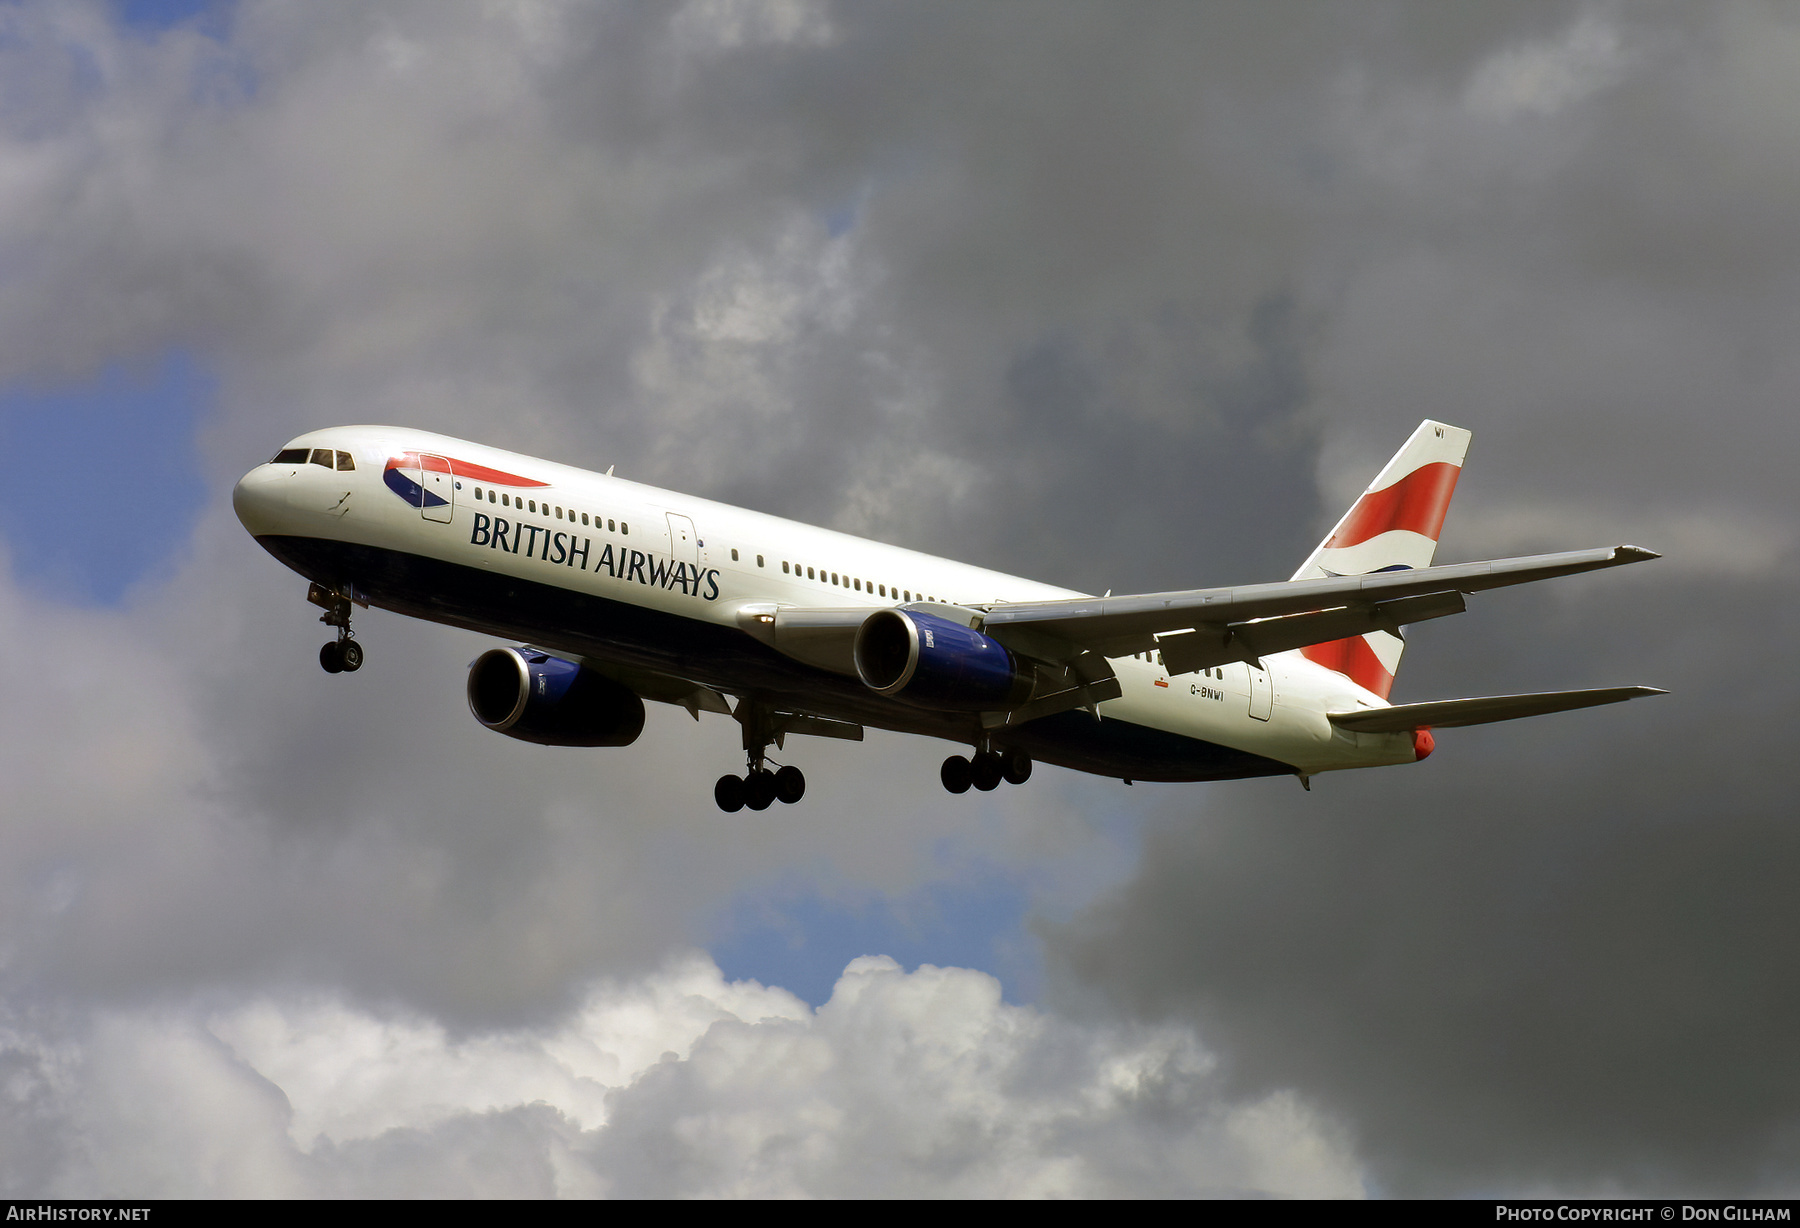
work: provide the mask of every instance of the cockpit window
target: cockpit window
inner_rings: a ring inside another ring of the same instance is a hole
[[[279,451],[269,463],[274,464],[303,464],[307,462],[309,454],[307,449],[299,448],[287,448]]]
[[[354,471],[355,467],[351,454],[346,451],[338,450],[336,454],[336,470],[341,471]]]
[[[330,469],[334,467],[334,453],[332,449],[317,448],[312,450],[311,457],[311,463]]]

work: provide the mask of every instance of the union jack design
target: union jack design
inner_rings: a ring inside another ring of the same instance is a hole
[[[448,506],[448,499],[425,488],[427,473],[447,474],[499,486],[532,488],[548,486],[545,482],[474,464],[464,460],[409,450],[386,461],[383,476],[384,483],[396,494],[414,507],[431,508]]]
[[[1429,420],[1425,420],[1291,579],[1300,580],[1430,567],[1471,436],[1467,430]],[[1401,637],[1380,631],[1300,649],[1305,658],[1340,673],[1384,700],[1389,696],[1405,644]]]

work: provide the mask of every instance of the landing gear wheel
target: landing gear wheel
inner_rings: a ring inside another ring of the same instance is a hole
[[[1002,775],[1000,757],[992,752],[980,752],[974,758],[970,766],[970,779],[975,789],[982,791],[991,791],[999,785]]]
[[[775,797],[784,804],[794,804],[801,800],[805,792],[806,784],[803,773],[795,766],[789,765],[781,768],[774,775]]]
[[[352,604],[351,596],[335,588],[315,582],[309,586],[307,601],[325,610],[319,621],[337,629],[337,640],[321,647],[319,655],[321,667],[328,673],[353,672],[359,669],[363,662],[362,648],[351,640],[350,620]]]
[[[734,775],[726,775],[719,778],[714,787],[715,802],[721,810],[727,813],[735,813],[744,807],[746,800],[746,787],[743,779]]]
[[[1018,749],[1010,749],[1001,756],[1002,774],[1007,782],[1014,785],[1024,784],[1029,778],[1033,767],[1033,762],[1029,755]]]
[[[777,793],[775,774],[763,769],[759,769],[751,774],[745,784],[745,803],[751,810],[760,811],[767,809],[775,800]]]
[[[959,754],[946,758],[940,769],[940,779],[946,790],[953,794],[961,794],[967,792],[971,784],[971,763]]]

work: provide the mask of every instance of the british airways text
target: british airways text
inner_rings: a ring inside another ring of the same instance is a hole
[[[533,524],[513,523],[504,518],[474,513],[470,544],[537,558],[550,563],[589,570],[591,539]],[[679,589],[683,593],[711,601],[719,596],[718,569],[702,569],[697,566],[608,543],[604,545],[591,570],[665,590]]]

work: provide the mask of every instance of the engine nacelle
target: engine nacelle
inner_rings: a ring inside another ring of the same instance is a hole
[[[854,646],[854,662],[860,679],[874,691],[926,707],[959,710],[1000,710],[1024,703],[1032,690],[1033,670],[1020,665],[1003,645],[972,628],[937,616],[909,610],[887,609],[871,614],[858,629]]]
[[[646,720],[642,698],[624,686],[576,663],[541,653],[498,647],[481,655],[471,666],[467,687],[470,710],[484,726],[515,738],[544,745],[596,747],[629,745],[637,739]]]

